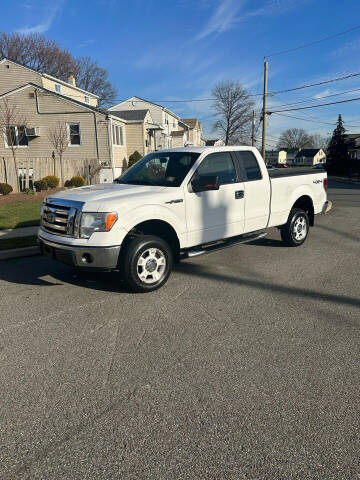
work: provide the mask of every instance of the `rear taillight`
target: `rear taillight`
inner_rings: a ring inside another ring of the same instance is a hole
[[[328,180],[326,177],[323,182],[323,185],[326,192],[327,192],[328,188]]]

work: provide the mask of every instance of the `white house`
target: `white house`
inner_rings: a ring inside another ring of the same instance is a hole
[[[225,142],[221,139],[214,139],[212,140],[206,140],[205,143],[206,146],[225,146]]]
[[[321,149],[301,149],[295,157],[295,164],[297,165],[312,166],[321,163],[326,163],[326,156],[325,152]]]
[[[287,152],[284,150],[268,150],[270,151],[266,151],[266,162],[272,165],[285,164],[287,163]]]

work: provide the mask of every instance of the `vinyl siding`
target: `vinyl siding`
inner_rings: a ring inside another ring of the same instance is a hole
[[[116,145],[113,145],[114,165],[116,167],[122,168],[126,168],[127,166],[128,155],[127,148],[127,139],[126,128],[125,123],[120,121],[121,120],[112,120],[113,125],[118,125],[122,127],[123,129],[123,137],[124,145],[120,146]]]
[[[172,147],[175,148],[180,147],[184,147],[185,137],[186,136],[183,136],[179,137],[172,137]]]
[[[26,119],[27,127],[40,127],[40,136],[35,138],[29,139],[29,147],[17,148],[17,156],[19,159],[33,157],[50,157],[54,148],[48,138],[49,129],[56,126],[58,121],[65,123],[73,122],[80,124],[81,146],[68,146],[64,154],[64,159],[97,159],[94,119],[93,112],[81,106],[46,92],[39,91],[39,111],[51,113],[45,115],[37,113],[36,107],[35,98],[30,98],[29,93],[33,88],[29,87],[7,97],[12,104],[15,104],[18,109],[26,114]],[[105,121],[105,116],[95,112],[95,117],[98,134],[99,158],[101,162],[110,161],[111,157],[110,153],[111,149],[108,138],[108,122]],[[5,147],[4,137],[0,134],[0,156],[11,156],[11,150]],[[126,150],[124,146],[121,152],[118,152],[117,159],[126,158]]]
[[[140,122],[138,123],[130,123],[125,125],[126,135],[127,153],[129,157],[133,153],[137,150],[143,157],[146,154],[145,149],[144,122]]]
[[[33,83],[37,84],[41,86],[42,82],[41,75],[38,73],[30,70],[21,66],[15,64],[11,62],[3,61],[5,62],[0,63],[0,95],[19,87],[25,85],[29,83]]]
[[[85,102],[85,94],[80,91],[73,88],[69,84],[69,86],[60,83],[61,87],[61,94],[68,97],[75,99],[76,101]],[[42,77],[42,86],[47,89],[55,92],[55,87],[56,81],[49,79],[45,77]],[[97,103],[97,99],[89,95],[88,96],[90,101],[89,105],[96,107],[98,102]]]

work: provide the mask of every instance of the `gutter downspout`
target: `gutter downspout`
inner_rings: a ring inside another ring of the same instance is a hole
[[[96,117],[96,112],[92,111],[76,111],[54,112],[40,112],[39,107],[38,96],[38,92],[36,88],[35,90],[35,96],[37,112],[40,115],[54,115],[75,114],[91,114],[93,115],[94,123],[95,139],[96,149],[96,154],[98,162],[100,162],[99,155],[98,135]]]
[[[113,176],[113,182],[115,179],[115,174],[114,155],[114,151],[112,137],[112,120],[109,116],[108,119],[108,136],[110,155],[112,172]]]

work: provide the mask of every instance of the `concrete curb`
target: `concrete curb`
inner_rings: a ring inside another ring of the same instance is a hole
[[[15,258],[25,257],[29,256],[40,255],[40,250],[39,246],[34,246],[30,247],[18,248],[0,251],[0,260],[5,260]]]

